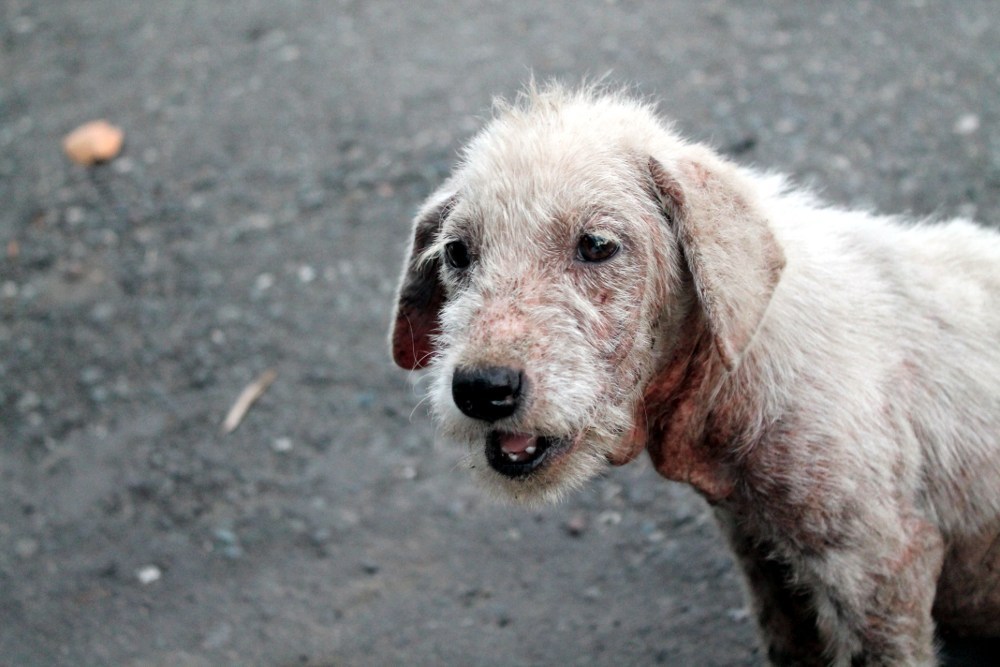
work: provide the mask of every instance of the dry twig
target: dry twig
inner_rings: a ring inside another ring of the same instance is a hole
[[[228,412],[222,424],[223,433],[227,434],[231,433],[238,427],[248,410],[256,400],[260,398],[277,377],[277,370],[269,369],[244,388]]]

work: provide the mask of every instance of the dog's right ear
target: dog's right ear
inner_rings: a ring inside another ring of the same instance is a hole
[[[414,220],[412,238],[398,289],[391,335],[392,356],[396,364],[404,369],[413,370],[428,366],[433,356],[433,338],[439,331],[439,313],[444,300],[444,291],[439,279],[440,259],[424,257],[425,252],[435,240],[442,223],[454,205],[455,197],[453,190],[446,186],[430,197]]]

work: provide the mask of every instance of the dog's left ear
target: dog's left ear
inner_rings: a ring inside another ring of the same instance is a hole
[[[454,194],[446,185],[430,197],[414,220],[412,238],[398,289],[391,334],[391,344],[393,359],[397,365],[407,370],[414,370],[427,366],[433,356],[433,338],[439,331],[439,314],[444,301],[444,289],[439,279],[440,259],[423,257],[425,252],[435,240],[442,222],[456,202]]]
[[[727,370],[734,369],[759,326],[785,264],[785,256],[765,216],[742,185],[734,167],[708,152],[692,148],[693,157],[683,157],[669,170],[657,159],[649,157],[648,166],[654,187],[667,218],[674,228],[685,260],[692,276],[699,303],[704,312],[717,349]]]

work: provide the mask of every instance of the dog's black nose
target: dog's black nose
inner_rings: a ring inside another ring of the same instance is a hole
[[[455,368],[453,376],[452,390],[454,402],[463,413],[472,418],[493,422],[513,414],[518,406],[522,388],[522,373],[517,370],[503,367],[465,368]]]

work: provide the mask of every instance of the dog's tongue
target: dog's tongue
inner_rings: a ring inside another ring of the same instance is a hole
[[[505,433],[500,435],[500,448],[506,454],[511,454],[518,455],[525,454],[528,448],[536,446],[537,440],[537,435],[518,433]],[[532,449],[528,454],[535,453]]]

